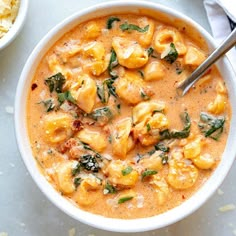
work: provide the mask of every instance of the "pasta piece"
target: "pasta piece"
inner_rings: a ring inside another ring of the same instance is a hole
[[[159,205],[163,205],[168,199],[169,193],[169,188],[167,183],[164,178],[160,178],[162,177],[155,175],[151,177],[150,185],[153,186],[154,189],[156,193],[157,199]]]
[[[139,25],[142,29],[143,28],[148,25],[149,27],[147,31],[148,32],[141,33],[139,38],[139,42],[141,46],[145,48],[149,46],[151,44],[155,28],[155,24],[153,20],[147,18],[147,17],[143,17],[139,19]]]
[[[160,27],[157,31],[154,37],[154,48],[157,52],[161,54],[169,47],[170,43],[174,43],[176,49],[178,53],[178,55],[184,55],[186,52],[186,47],[184,41],[180,32],[176,29],[172,27]]]
[[[223,113],[225,109],[226,105],[226,100],[225,96],[221,94],[217,94],[217,95],[214,101],[208,104],[207,110],[212,113],[217,115]]]
[[[159,101],[155,101],[151,100],[151,101],[142,102],[137,105],[133,108],[132,115],[134,124],[136,124],[141,122],[144,120],[146,120],[146,118],[151,116],[153,113],[158,112],[164,111],[166,108],[165,103]]]
[[[159,136],[159,132],[168,128],[169,124],[168,120],[164,114],[159,111],[164,111],[165,107],[164,103],[160,102],[151,101],[149,102],[144,102],[139,104],[133,108],[133,122],[135,125],[133,129],[133,135],[135,140],[138,139],[141,143],[142,145],[147,146],[152,145],[158,142],[160,137]]]
[[[130,104],[136,104],[144,100],[148,100],[154,93],[137,74],[133,72],[127,71],[125,74],[117,79],[115,83],[116,87],[116,92],[119,97],[127,103]]]
[[[201,139],[199,138],[191,142],[184,146],[183,150],[184,154],[184,157],[188,159],[193,159],[199,156],[200,156],[201,152]]]
[[[75,187],[73,183],[72,172],[72,170],[74,166],[77,162],[71,161],[65,161],[61,163],[56,167],[56,178],[60,191],[65,194],[69,194],[75,191]]]
[[[77,101],[77,105],[84,111],[87,113],[90,113],[93,109],[95,102],[96,97],[96,93],[97,89],[95,81],[87,75],[82,75],[84,76],[79,77],[76,82],[73,82],[70,89],[72,97]]]
[[[107,69],[109,61],[109,55],[106,55],[105,47],[104,47],[103,43],[94,41],[95,42],[91,42],[83,46],[83,51],[84,51],[83,55],[85,59],[84,68],[89,70],[89,72],[96,76],[98,76],[100,75]]]
[[[111,161],[109,165],[107,167],[105,171],[108,176],[108,181],[113,185],[117,186],[121,188],[127,188],[134,187],[134,186],[138,180],[138,173],[135,169],[131,169],[130,173],[124,175],[122,172],[123,171],[128,167],[129,167],[129,164],[120,160],[114,160],[116,161]]]
[[[112,143],[112,148],[113,154],[117,156],[122,159],[124,159],[129,149],[129,137],[131,129],[132,123],[132,122],[131,118],[127,118],[120,121],[115,125],[113,134]]]
[[[193,66],[197,66],[201,64],[206,58],[206,56],[203,52],[196,48],[192,46],[188,46],[186,54],[184,58],[184,64]]]
[[[87,144],[90,144],[88,145],[96,151],[99,152],[103,152],[107,145],[106,136],[100,132],[91,131],[91,130],[85,128],[85,129],[82,130],[77,133],[79,134],[76,135],[80,140],[81,141]]]
[[[216,86],[216,90],[217,94],[219,94],[226,95],[227,91],[225,86],[223,82],[219,81]]]
[[[91,205],[96,202],[98,197],[96,193],[97,193],[97,191],[101,190],[102,186],[101,184],[101,180],[100,180],[91,174],[89,176],[84,179],[83,179],[76,192],[74,197],[73,197],[78,204],[82,206],[87,206]]]
[[[72,117],[69,115],[64,113],[60,113],[59,112],[55,113],[52,113],[45,116],[43,120],[43,128],[45,141],[55,144],[62,142],[71,137],[72,133]]]
[[[153,61],[145,66],[144,71],[144,79],[147,81],[159,80],[164,78],[166,74],[166,70],[165,66],[160,62],[162,61]]]
[[[99,24],[95,21],[89,21],[84,27],[85,29],[84,38],[87,40],[95,39],[100,35],[101,31]]]
[[[147,51],[142,48],[136,41],[131,41],[127,39],[119,37],[115,37],[112,42],[112,46],[114,49],[117,55],[117,57],[119,64],[127,68],[133,69],[135,68],[139,68],[143,66],[147,63],[148,59],[148,55]]]
[[[186,189],[190,188],[196,183],[198,176],[198,170],[194,165],[190,164],[185,164],[187,163],[183,160],[181,161],[177,161],[173,159],[169,161],[169,170],[167,178],[167,180],[169,184],[172,187],[176,189]]]
[[[148,169],[158,171],[162,169],[163,167],[162,160],[160,156],[161,152],[160,151],[156,151],[155,153],[150,156],[147,157],[143,157],[139,162],[139,163],[144,169]]]
[[[194,158],[193,161],[194,165],[198,167],[200,169],[205,169],[203,170],[211,169],[215,164],[215,160],[213,156],[212,158],[212,156],[208,154],[203,154],[205,155],[200,155]]]

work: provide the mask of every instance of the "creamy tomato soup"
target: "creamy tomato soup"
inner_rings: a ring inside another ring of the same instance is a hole
[[[80,208],[90,212],[108,217],[128,219],[154,216],[175,207],[193,195],[210,176],[220,161],[227,138],[231,114],[227,91],[224,81],[216,68],[212,67],[185,97],[177,97],[176,88],[207,56],[207,48],[202,39],[189,34],[190,28],[171,25],[145,16],[128,14],[109,16],[95,19],[79,25],[59,39],[42,59],[34,76],[28,98],[27,122],[33,153],[45,177],[62,195]]]

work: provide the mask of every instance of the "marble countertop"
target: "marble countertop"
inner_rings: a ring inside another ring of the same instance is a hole
[[[23,29],[14,42],[9,46],[0,52],[0,232],[7,232],[9,236],[66,236],[74,231],[76,236],[90,236],[94,235],[99,236],[114,236],[123,235],[120,233],[113,233],[99,230],[83,224],[69,217],[54,206],[41,192],[35,184],[26,169],[18,151],[15,138],[13,117],[14,107],[15,91],[20,74],[27,59],[33,49],[40,40],[49,30],[66,17],[79,10],[97,3],[104,2],[106,0],[60,0],[58,4],[58,0],[32,0],[29,5],[29,10],[26,23]],[[142,235],[181,236],[236,235],[236,210],[228,211],[223,213],[219,211],[220,207],[228,204],[232,204],[236,205],[236,165],[234,165],[220,188],[202,207],[193,214],[181,221],[165,228],[148,232],[132,234],[128,235]],[[210,32],[210,30],[202,0],[196,0],[192,1],[186,0],[152,0],[178,10],[192,18],[204,27]]]

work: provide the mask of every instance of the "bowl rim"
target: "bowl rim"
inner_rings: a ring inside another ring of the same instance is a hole
[[[29,2],[28,0],[19,0],[20,3],[17,15],[15,21],[12,26],[6,34],[0,40],[0,50],[1,50],[7,47],[10,43],[14,41],[14,40],[18,35],[23,27],[24,23],[25,23],[28,10]]]
[[[158,215],[146,218],[142,218],[127,220],[112,218],[108,218],[81,210],[59,194],[40,172],[35,159],[32,154],[28,137],[28,133],[26,129],[26,104],[27,96],[24,89],[27,89],[27,95],[30,88],[27,84],[29,85],[32,78],[29,74],[34,74],[34,71],[37,67],[42,55],[44,55],[51,46],[46,44],[50,41],[55,42],[65,33],[69,31],[69,29],[65,30],[66,26],[73,25],[69,27],[70,29],[75,26],[78,19],[101,9],[113,9],[124,6],[129,7],[153,9],[156,11],[160,11],[167,15],[176,17],[192,25],[206,40],[214,49],[215,45],[213,38],[207,31],[190,18],[175,10],[157,3],[142,1],[111,1],[98,4],[79,11],[70,16],[57,25],[45,35],[41,41],[37,45],[29,57],[21,74],[17,87],[15,102],[15,112],[14,116],[15,124],[15,130],[18,147],[23,161],[32,177],[39,188],[47,197],[51,202],[68,215],[77,220],[88,225],[104,230],[116,232],[142,232],[165,227],[183,219],[198,209],[210,198],[223,181],[233,163],[236,154],[236,150],[229,150],[222,156],[230,155],[224,163],[219,165],[211,176],[196,193],[182,204],[168,211]],[[218,62],[229,71],[231,79],[235,76],[231,66],[227,59],[225,58]],[[234,110],[232,114],[229,137],[236,137],[232,131],[232,127],[236,124],[233,120],[236,116]],[[236,85],[231,81],[230,89],[236,94]],[[227,143],[227,147],[233,144],[232,139]],[[24,105],[22,110],[22,101]]]

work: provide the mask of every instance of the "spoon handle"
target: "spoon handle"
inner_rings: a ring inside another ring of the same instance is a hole
[[[210,55],[194,72],[185,80],[178,86],[177,90],[177,94],[181,96],[185,95],[188,91],[200,78],[209,67],[214,63],[223,55],[227,52],[235,45],[236,45],[236,27],[231,33],[223,42],[220,46],[213,51]]]

